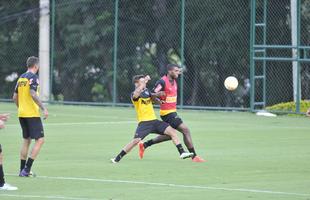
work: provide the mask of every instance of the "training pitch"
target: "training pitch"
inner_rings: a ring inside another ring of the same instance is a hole
[[[305,117],[283,116],[273,118],[259,117],[250,113],[201,111],[180,111],[179,114],[190,128],[197,153],[208,161],[204,163],[194,163],[189,160],[180,160],[176,149],[170,141],[152,147],[146,150],[144,160],[139,160],[137,147],[118,164],[111,164],[110,161],[133,136],[136,126],[135,112],[133,108],[121,108],[49,105],[50,118],[44,122],[46,141],[38,158],[34,163],[33,170],[38,176],[34,178],[21,178],[17,176],[19,168],[19,150],[21,142],[21,131],[16,114],[16,110],[13,104],[5,103],[0,103],[0,112],[11,112],[11,117],[5,129],[0,131],[0,140],[4,153],[4,168],[7,182],[18,187],[19,191],[0,191],[0,200],[41,199],[96,200],[161,200],[201,200],[205,199],[216,200],[263,200],[270,199],[275,200],[310,199],[310,119]],[[156,136],[152,134],[148,138]]]

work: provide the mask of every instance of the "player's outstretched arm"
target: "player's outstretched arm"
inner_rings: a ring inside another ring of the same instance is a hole
[[[48,115],[48,111],[47,108],[45,108],[43,104],[39,98],[36,92],[37,91],[31,90],[30,89],[30,93],[32,98],[35,102],[40,108],[43,112],[44,116],[44,119],[47,119]]]
[[[309,108],[306,113],[306,116],[310,117],[310,108]]]
[[[0,114],[0,129],[6,128],[5,127],[5,121],[7,121],[9,117],[9,114]]]
[[[143,81],[141,81],[139,86],[137,87],[136,88],[133,93],[133,99],[135,99],[139,98],[140,95],[143,91],[145,87],[146,89],[146,85],[149,80],[151,80],[150,76],[148,75],[146,75]]]

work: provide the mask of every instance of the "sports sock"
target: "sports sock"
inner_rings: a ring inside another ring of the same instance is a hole
[[[146,148],[154,144],[153,140],[152,139],[147,141],[143,144],[144,146],[144,148]]]
[[[180,154],[180,155],[185,152],[182,146],[182,144],[180,144],[176,145],[177,148]]]
[[[27,172],[30,172],[32,165],[34,161],[32,158],[28,158],[28,160],[27,160],[25,169],[27,169]]]
[[[4,177],[3,167],[4,166],[0,165],[0,187],[2,187],[3,186],[5,182]]]
[[[127,154],[126,153],[123,149],[116,157],[115,160],[117,162],[119,162],[122,158],[123,157]]]
[[[20,171],[21,171],[25,168],[26,162],[26,160],[22,160],[21,158],[20,163]]]
[[[195,154],[192,156],[193,158],[197,156],[196,152],[195,151],[194,147],[192,148],[190,148],[188,149],[190,153],[191,153]]]

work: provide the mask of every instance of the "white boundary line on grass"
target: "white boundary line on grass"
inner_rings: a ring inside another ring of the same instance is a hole
[[[32,198],[47,199],[56,199],[73,200],[103,200],[101,199],[85,198],[72,197],[60,196],[56,195],[58,196],[48,196],[32,195],[26,195],[10,194],[1,194],[0,192],[0,198],[1,196],[5,197],[20,198],[27,198],[34,199]]]
[[[102,125],[119,124],[128,124],[137,123],[137,121],[108,121],[104,122],[72,122],[56,123],[44,123],[44,126],[63,126],[80,125]],[[6,126],[8,127],[13,126],[20,126],[20,124],[7,124]]]
[[[74,177],[60,177],[40,176],[35,177],[38,178],[45,179],[62,180],[83,181],[98,182],[113,183],[134,184],[142,185],[161,186],[179,188],[203,189],[208,190],[212,190],[231,191],[240,192],[257,193],[261,193],[277,195],[292,196],[309,196],[310,198],[310,192],[309,194],[305,193],[283,192],[279,191],[263,190],[256,189],[240,188],[231,188],[217,187],[209,186],[189,185],[174,184],[168,183],[161,183],[151,182],[139,181],[121,180],[101,179],[92,178]],[[17,175],[9,174],[7,175],[11,176],[15,176]]]

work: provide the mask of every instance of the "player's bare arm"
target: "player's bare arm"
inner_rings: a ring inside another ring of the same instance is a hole
[[[44,116],[44,118],[45,120],[48,116],[48,112],[47,108],[45,108],[43,104],[39,98],[36,92],[37,91],[31,90],[30,91],[31,96],[34,101],[40,108],[43,112]]]
[[[0,120],[5,121],[7,121],[9,117],[9,114],[7,113],[5,114],[0,114]]]
[[[18,98],[18,93],[15,92],[13,95],[13,100],[17,107],[18,109],[19,105]]]

